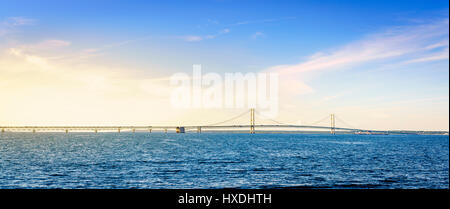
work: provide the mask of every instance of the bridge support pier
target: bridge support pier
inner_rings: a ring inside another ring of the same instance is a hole
[[[66,128],[65,133],[68,133],[68,129],[67,130]]]
[[[122,132],[121,131],[120,127],[119,129],[118,127],[118,133]]]
[[[250,111],[250,133],[253,134],[255,133],[255,110],[253,107]]]
[[[4,133],[5,131],[6,130],[2,128],[1,132]]]
[[[152,129],[149,129],[149,133],[152,133]]]
[[[37,131],[34,129],[33,128],[32,133],[35,133]]]
[[[333,135],[335,135],[335,115],[333,114],[331,114],[330,118],[331,116],[331,122],[330,133]]]
[[[167,129],[168,128],[164,129],[164,132],[167,133]]]
[[[132,129],[132,132],[135,133],[135,129]]]
[[[95,128],[94,133],[97,133],[99,131],[96,129]]]
[[[197,133],[201,133],[202,132],[201,127],[197,127]]]

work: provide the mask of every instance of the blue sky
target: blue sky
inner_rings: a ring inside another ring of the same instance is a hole
[[[21,78],[13,68],[31,70],[34,66],[22,66],[20,58],[30,61],[39,61],[39,68],[63,69],[65,75],[89,69],[83,74],[76,75],[84,78],[98,75],[105,84],[103,95],[107,95],[111,88],[133,89],[130,83],[166,77],[176,72],[191,72],[191,64],[202,64],[205,71],[218,72],[259,72],[277,69],[291,81],[284,82],[295,89],[282,89],[287,99],[281,100],[279,120],[295,123],[314,120],[332,112],[338,114],[359,126],[368,128],[427,129],[448,130],[448,26],[449,10],[448,1],[231,1],[225,0],[207,1],[0,1],[0,48],[2,52],[0,65],[5,87],[15,97],[3,106],[16,108],[29,94],[22,89],[35,89],[34,95],[62,95],[56,89],[64,89],[53,80],[63,80],[50,70],[25,73],[49,79],[46,84],[49,89],[39,91],[34,87],[43,87],[32,78]],[[152,112],[145,114],[126,112],[116,118],[104,116],[120,108],[124,101],[152,105],[157,109],[167,106],[161,101],[142,101],[144,94],[130,98],[124,98],[118,95],[100,99],[94,95],[88,98],[96,98],[97,106],[81,102],[70,109],[59,109],[56,104],[63,105],[62,99],[55,102],[53,106],[40,100],[41,106],[51,106],[61,112],[69,110],[76,113],[80,109],[91,112],[92,118],[78,117],[62,119],[57,114],[44,120],[44,116],[32,112],[20,114],[10,112],[0,122],[11,124],[23,124],[29,122],[39,124],[82,123],[84,119],[92,123],[147,123]],[[169,122],[179,120],[176,115],[153,116],[152,123]],[[87,100],[80,92],[72,91],[75,87],[65,86],[74,101]],[[102,104],[111,104],[111,109],[96,115]],[[199,112],[183,113],[187,122],[202,122],[188,119]],[[135,110],[145,111],[144,106],[136,105]],[[225,117],[225,115],[212,115],[210,119]],[[64,85],[77,81],[68,80]]]

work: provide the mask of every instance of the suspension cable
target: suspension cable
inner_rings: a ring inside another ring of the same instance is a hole
[[[315,125],[322,122],[327,119],[329,119],[330,116],[327,116],[315,122],[310,124],[311,125]]]
[[[204,125],[205,126],[213,126],[225,123],[236,119],[243,116],[244,115],[250,112],[250,110],[248,110],[236,116],[226,120],[218,122],[212,124]]]
[[[351,128],[356,129],[355,127],[349,124],[343,120],[338,117],[335,116],[335,117],[338,121],[342,123],[346,126]]]
[[[275,123],[282,125],[290,125],[288,124],[274,120],[275,119],[265,118],[266,119]],[[263,115],[258,112],[260,111],[254,111],[257,113],[255,114],[261,117],[264,118]]]

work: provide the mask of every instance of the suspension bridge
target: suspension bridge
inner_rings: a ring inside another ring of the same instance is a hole
[[[201,133],[203,131],[244,132],[253,134],[259,132],[288,132],[304,130],[333,134],[340,133],[367,134],[427,134],[427,131],[388,131],[359,129],[354,127],[338,117],[334,114],[331,114],[313,123],[306,125],[300,125],[288,124],[267,118],[263,119],[272,123],[262,124],[256,123],[256,116],[263,118],[259,112],[254,109],[251,109],[228,119],[210,124],[200,125],[174,126],[0,126],[1,133],[10,132],[30,132],[34,133],[39,132],[63,132],[67,133],[72,132],[92,132],[96,133],[101,132],[129,132],[144,131],[148,132],[157,131],[161,131],[168,133],[169,131],[178,133],[193,132]],[[226,124],[240,118],[250,115],[250,123],[244,124]],[[432,134],[448,134],[448,132],[428,132]],[[344,126],[340,127],[336,127],[336,119]],[[324,123],[328,123],[325,125],[321,125]]]

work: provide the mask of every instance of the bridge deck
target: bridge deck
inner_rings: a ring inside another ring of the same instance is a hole
[[[200,132],[200,130],[210,129],[224,129],[228,130],[248,128],[249,130],[252,125],[191,125],[187,126],[0,126],[1,132],[10,131],[19,131],[17,132],[26,131],[71,131],[124,131],[129,130],[136,131],[140,131],[144,130],[148,131],[157,130],[175,130],[179,127],[183,127],[187,130],[196,130]],[[263,128],[264,131],[272,127],[272,130],[281,131],[288,131],[284,129],[315,129],[328,130],[332,129],[332,127],[326,126],[297,125],[261,125],[254,125],[255,128]],[[399,134],[412,133],[414,134],[423,133],[423,131],[392,131],[356,129],[352,128],[333,127],[335,129],[333,130],[356,132],[382,133]],[[444,132],[441,133],[445,134]]]

